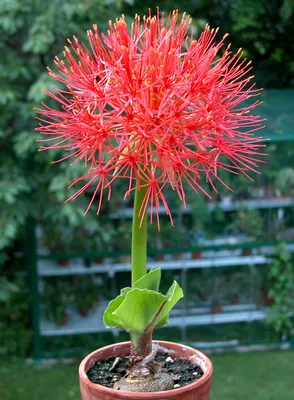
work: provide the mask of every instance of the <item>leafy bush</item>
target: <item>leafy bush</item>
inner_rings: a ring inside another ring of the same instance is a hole
[[[0,264],[4,262],[15,243],[18,244],[28,217],[33,217],[37,224],[73,230],[78,226],[87,226],[90,235],[95,236],[95,232],[101,231],[101,223],[93,214],[86,220],[82,217],[88,203],[86,196],[73,204],[69,203],[60,208],[60,204],[69,196],[68,184],[78,175],[77,170],[82,166],[74,165],[70,169],[57,163],[53,169],[49,164],[59,157],[57,153],[50,155],[46,152],[37,153],[38,146],[35,142],[40,136],[33,132],[36,125],[33,108],[45,97],[41,89],[51,88],[52,82],[46,72],[46,65],[53,67],[53,59],[66,43],[66,38],[76,34],[82,37],[93,23],[97,23],[101,31],[107,29],[109,19],[114,18],[119,14],[124,1],[120,0],[75,0],[61,1],[53,0],[49,2],[34,0],[2,0],[0,6],[0,49],[1,55],[0,66],[1,82],[0,101],[1,109],[0,132],[1,161],[0,168],[0,249],[1,255]],[[1,278],[0,285],[0,355],[15,354],[24,355],[29,347],[30,335],[28,329],[28,311],[27,288],[23,280],[10,273],[9,278]]]
[[[258,84],[264,87],[294,87],[294,61],[293,57],[294,49],[294,44],[292,39],[294,34],[294,27],[293,23],[294,13],[294,4],[293,0],[275,0],[271,1],[263,0],[258,1],[252,0],[201,0],[196,2],[195,15],[201,15],[205,16],[209,23],[214,26],[219,26],[222,34],[230,32],[230,39],[234,50],[237,46],[243,48],[246,56],[253,62],[255,72]]]
[[[22,357],[27,355],[30,345],[31,334],[28,328],[29,322],[29,315],[28,304],[26,299],[27,295],[27,291],[24,279],[22,277],[18,277],[14,282],[9,281],[6,277],[1,277],[0,280],[0,356],[15,355]]]
[[[37,153],[38,146],[35,142],[39,135],[33,132],[36,125],[33,108],[44,98],[44,94],[40,89],[50,88],[53,83],[45,71],[47,65],[53,68],[53,59],[66,43],[66,38],[76,34],[82,37],[86,35],[86,31],[94,23],[98,23],[100,31],[107,29],[109,19],[117,17],[124,2],[113,0],[86,0],[82,2],[75,0],[63,2],[53,0],[49,3],[32,0],[25,2],[18,0],[2,0],[0,8],[0,29],[1,41],[0,45],[1,57],[0,67],[3,84],[0,95],[0,103],[2,107],[0,126],[1,163],[0,168],[0,224],[1,228],[0,249],[6,248],[18,235],[28,216],[33,216],[39,224],[50,221],[52,225],[60,223],[75,226],[80,224],[88,202],[86,198],[81,199],[73,205],[69,203],[60,208],[60,203],[67,199],[70,192],[67,187],[74,177],[79,176],[77,170],[84,167],[75,165],[70,168],[57,164],[49,169],[49,163],[60,157],[57,153],[50,155],[46,152]]]
[[[271,307],[271,312],[269,316],[269,323],[275,333],[281,338],[288,336],[293,326],[294,293],[294,275],[293,260],[291,254],[285,250],[285,246],[282,245],[276,249],[274,260],[271,266],[270,275],[270,281],[271,285],[269,295],[273,299],[273,303]]]

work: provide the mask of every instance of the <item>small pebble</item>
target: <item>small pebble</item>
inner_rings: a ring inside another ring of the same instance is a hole
[[[166,362],[174,363],[174,361],[170,356],[166,358]]]
[[[179,388],[181,386],[179,384],[175,384],[174,387],[174,389]]]
[[[198,372],[193,372],[193,375],[196,376],[198,375]]]

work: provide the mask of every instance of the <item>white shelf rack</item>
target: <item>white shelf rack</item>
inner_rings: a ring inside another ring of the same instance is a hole
[[[255,304],[242,304],[236,305],[223,306],[223,313],[215,314],[210,313],[210,308],[206,307],[188,310],[187,315],[176,315],[184,312],[180,308],[173,310],[170,315],[169,322],[167,327],[197,326],[201,325],[220,324],[239,322],[243,322],[260,321],[265,319],[267,314],[265,310],[259,310]],[[102,300],[97,307],[91,311],[84,318],[73,310],[68,310],[69,320],[65,326],[59,326],[55,323],[47,320],[41,317],[40,330],[41,336],[55,336],[104,332],[111,332],[112,330],[106,328],[103,323],[103,313],[108,303]]]
[[[270,263],[274,249],[271,245],[266,245],[254,250],[252,255],[242,255],[242,250],[237,247],[239,238],[220,238],[218,243],[206,243],[207,250],[204,245],[201,251],[201,258],[196,260],[191,259],[191,251],[187,248],[184,258],[180,260],[173,260],[171,254],[165,257],[164,261],[149,262],[147,268],[157,266],[164,270],[173,270],[181,273],[183,288],[187,283],[187,272],[194,269],[217,268],[227,268],[255,266],[262,266]],[[184,301],[171,311],[168,327],[181,329],[183,342],[187,337],[186,327],[236,323],[243,322],[250,323],[254,321],[266,321],[269,310],[265,307],[260,307],[253,303],[243,304],[222,305],[222,313],[211,313],[211,308],[208,303],[202,302],[196,307],[194,302]],[[38,336],[51,337],[69,335],[110,332],[115,334],[118,330],[107,329],[103,323],[103,314],[107,306],[107,302],[103,298],[96,307],[91,310],[87,316],[81,316],[73,306],[66,311],[69,319],[66,325],[60,327],[54,322],[46,319],[41,308],[41,316],[38,328]],[[77,275],[98,274],[106,274],[111,278],[120,272],[128,272],[132,269],[130,263],[112,263],[110,258],[105,258],[103,264],[93,263],[87,267],[83,258],[74,258],[69,261],[69,265],[63,267],[57,264],[56,260],[41,258],[47,255],[43,248],[37,261],[37,272],[39,280],[39,294],[41,290],[43,278]],[[242,207],[258,209],[268,209],[288,207],[294,207],[294,198],[264,198],[240,201],[231,201],[227,199],[218,203],[209,203],[208,207],[210,211],[218,206],[225,212],[235,211]],[[132,217],[133,209],[125,208],[110,216],[110,218],[127,217]],[[294,252],[294,244],[288,244],[286,247],[288,251]],[[191,206],[181,211],[187,214],[191,212]],[[216,347],[225,342],[215,342],[210,345]],[[238,340],[230,341],[230,345],[237,345]],[[255,244],[249,238],[245,238],[248,244]],[[213,250],[213,245],[225,245]],[[163,213],[166,211],[161,207],[158,212]],[[116,293],[115,282],[112,288]],[[207,343],[203,343],[203,347],[207,347]],[[116,280],[111,279],[112,284]],[[243,238],[242,244],[246,243]],[[227,243],[228,247],[224,248]]]
[[[70,320],[63,326],[59,326],[54,322],[48,320],[42,316],[40,322],[40,334],[43,336],[57,336],[77,334],[90,333],[105,332],[110,330],[106,328],[103,324],[103,314],[106,308],[106,302],[100,302],[95,309],[91,310],[87,316],[82,316],[77,313],[74,309],[67,310],[67,314]]]
[[[266,317],[266,313],[263,311],[244,311],[242,312],[221,313],[217,314],[197,315],[187,315],[175,317],[171,317],[169,321],[169,327],[178,327],[184,324],[186,326],[208,325],[215,324],[221,324],[239,322],[247,322],[264,320]]]
[[[256,265],[266,265],[271,260],[267,257],[262,255],[252,255],[250,256],[215,257],[205,259],[195,260],[165,261],[159,261],[148,263],[148,269],[151,269],[155,264],[163,270],[170,270],[207,268],[230,267]],[[83,275],[97,273],[109,273],[111,276],[118,272],[131,271],[131,264],[94,264],[89,267],[85,267],[82,260],[75,259],[71,261],[69,265],[65,267],[58,266],[53,260],[38,260],[38,275],[41,277],[78,275]]]
[[[249,304],[245,304],[223,305],[222,307],[222,311],[226,313],[229,312],[236,312],[251,311],[255,311],[258,309],[256,304],[254,303],[247,303]],[[190,307],[185,310],[186,315],[200,315],[209,314],[210,312],[210,307],[208,304],[207,306],[197,307]],[[171,316],[178,316],[183,314],[183,310],[179,305],[179,307],[172,309],[170,313]]]
[[[259,320],[264,320],[266,317],[266,312],[258,309],[255,304],[240,304],[223,306],[221,314],[212,314],[210,307],[206,305],[199,307],[176,308],[171,312],[168,327],[182,327],[239,322],[247,322]],[[59,326],[54,322],[42,317],[40,323],[40,334],[43,336],[60,336],[65,335],[110,332],[103,324],[103,313],[107,306],[106,301],[101,301],[99,305],[86,316],[82,317],[73,309],[68,309],[69,322],[64,326]],[[246,256],[234,255],[221,257],[216,253],[209,257],[198,260],[186,259],[176,261],[172,260],[155,262],[163,270],[178,270],[185,271],[194,269],[230,267],[256,265],[254,266],[269,264],[270,258],[263,255],[254,255]],[[69,276],[74,275],[99,274],[106,273],[113,277],[117,272],[131,271],[131,265],[119,263],[113,264],[109,263],[101,264],[93,264],[89,267],[83,266],[83,259],[75,259],[71,260],[68,266],[64,267],[58,265],[55,261],[43,259],[38,261],[38,273],[39,277]],[[155,265],[153,262],[148,264],[148,269]]]
[[[221,208],[225,212],[235,211],[242,207],[258,209],[281,208],[294,206],[294,197],[282,197],[280,198],[260,198],[254,199],[226,201],[222,201],[218,203],[213,203],[209,204],[209,209],[212,210],[217,206]]]
[[[257,209],[268,209],[277,208],[290,207],[294,206],[294,197],[276,197],[274,198],[262,198],[242,200],[226,200],[218,202],[214,202],[208,203],[208,209],[211,211],[217,207],[219,207],[225,212],[237,211],[240,207],[252,208]],[[124,208],[117,212],[110,215],[112,219],[124,217],[129,217],[130,219],[133,215],[133,208]],[[182,213],[190,213],[192,207],[188,206],[182,209]],[[159,214],[164,214],[166,213],[165,209],[162,205],[158,210]]]

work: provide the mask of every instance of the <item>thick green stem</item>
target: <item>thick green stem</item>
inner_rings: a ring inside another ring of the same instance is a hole
[[[138,357],[140,358],[144,358],[150,354],[152,350],[152,336],[154,328],[156,321],[167,301],[166,299],[160,307],[154,316],[151,322],[148,324],[143,333],[138,333],[132,332],[130,333],[132,346],[131,347],[131,355],[133,359]]]
[[[137,357],[142,358],[144,358],[150,354],[152,350],[152,335],[153,331],[152,329],[147,331],[143,333],[145,334],[140,334],[134,333],[134,332],[130,334],[131,338],[131,356],[137,358]]]
[[[146,186],[139,189],[137,188],[135,192],[134,207],[133,215],[132,238],[132,287],[136,281],[144,276],[147,272],[147,210],[141,224],[141,217],[138,216],[142,202],[147,190]]]

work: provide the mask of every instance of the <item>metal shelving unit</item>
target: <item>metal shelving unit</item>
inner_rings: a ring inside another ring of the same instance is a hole
[[[168,327],[181,327],[183,340],[185,341],[186,332],[186,328],[190,326],[195,326],[217,324],[222,324],[236,322],[247,322],[264,320],[266,317],[266,310],[261,310],[254,304],[248,304],[228,305],[223,307],[222,313],[218,314],[211,313],[211,308],[207,305],[190,308],[184,303],[178,307],[171,311]],[[109,331],[103,324],[103,313],[106,307],[107,303],[103,298],[96,307],[85,317],[78,315],[74,309],[68,309],[69,321],[66,326],[57,326],[55,322],[49,321],[40,313],[39,335],[44,337],[53,336],[73,335],[90,333],[105,332]],[[195,269],[214,268],[224,268],[245,267],[250,265],[261,266],[267,264],[270,260],[269,256],[261,255],[241,256],[235,255],[222,257],[218,257],[218,252],[216,252],[214,257],[199,260],[185,259],[178,261],[170,260],[158,262],[155,264],[163,270],[176,270],[180,271],[181,279],[181,284],[185,292],[187,280],[187,271]],[[72,260],[66,268],[62,268],[55,263],[54,260],[46,259],[40,259],[37,263],[37,267],[38,281],[51,277],[94,274],[108,274],[113,280],[116,273],[130,271],[131,267],[130,264],[123,264],[119,263],[93,264],[89,267],[84,266],[82,258],[77,258]],[[155,263],[148,263],[149,270]]]
[[[248,321],[265,319],[265,311],[258,310],[255,304],[241,304],[239,305],[224,306],[222,314],[211,314],[208,306],[190,308],[183,310],[183,308],[177,308],[172,311],[169,322],[169,327],[186,327],[190,326]],[[73,309],[66,310],[70,317],[70,319],[66,326],[61,327],[43,317],[40,320],[40,336],[56,336],[102,332],[110,331],[103,324],[103,313],[107,305],[106,301],[102,300],[86,317],[79,316]],[[106,273],[113,278],[116,273],[130,271],[132,265],[119,263],[115,264],[94,264],[88,268],[83,265],[83,259],[73,259],[67,268],[62,268],[51,260],[39,260],[37,264],[38,270],[38,277],[43,278],[61,276],[96,274]],[[195,269],[232,267],[254,265],[264,265],[269,262],[269,258],[263,255],[254,255],[252,256],[236,256],[195,260],[167,261],[157,262],[157,266],[164,270],[180,270],[183,276],[187,270]],[[182,285],[185,290],[185,279],[182,279]],[[149,270],[155,263],[148,263]]]
[[[178,315],[183,313],[181,309],[176,309],[172,310],[169,320],[168,327],[178,327],[183,325],[187,326],[218,324],[222,324],[236,322],[241,322],[260,321],[266,319],[266,309],[260,311],[255,304],[241,304],[239,305],[223,306],[223,312],[218,314],[211,314],[209,307],[204,307],[196,309],[190,310],[184,315]],[[107,301],[101,301],[94,310],[93,310],[85,317],[81,317],[72,310],[69,310],[70,316],[71,317],[69,323],[63,327],[59,327],[54,323],[42,318],[40,322],[40,332],[42,336],[55,336],[79,334],[105,332],[110,331],[103,325],[103,313],[107,305]]]
[[[209,202],[208,207],[209,211],[213,211],[217,206],[225,212],[235,211],[242,207],[258,209],[270,209],[290,207],[294,206],[294,197],[281,197],[279,198],[261,198],[241,200],[232,200],[228,199],[220,202]],[[133,214],[132,208],[125,208],[109,216],[114,219],[124,217],[131,218]],[[187,214],[191,212],[191,208],[188,204],[187,207],[182,209],[182,213]],[[159,209],[159,214],[166,214],[165,210],[162,205]]]
[[[29,227],[27,239],[29,243],[30,253],[26,255],[30,276],[32,296],[31,302],[33,325],[34,359],[42,359],[42,337],[48,337],[94,333],[114,332],[104,327],[103,322],[103,313],[106,307],[106,301],[102,299],[98,305],[85,317],[79,316],[73,308],[68,310],[70,318],[66,326],[57,326],[54,322],[46,320],[43,314],[40,300],[41,290],[41,281],[49,278],[76,275],[107,274],[114,283],[116,273],[131,271],[131,265],[127,263],[110,263],[111,254],[105,254],[106,258],[104,264],[91,263],[89,267],[85,266],[85,258],[90,259],[102,254],[67,255],[70,260],[69,266],[63,268],[58,266],[56,260],[65,256],[62,255],[37,254],[35,233],[32,223]],[[172,270],[179,271],[181,284],[186,293],[188,271],[210,268],[230,268],[254,266],[261,267],[269,264],[276,242],[255,242],[249,241],[242,243],[236,243],[211,244],[204,246],[197,246],[187,249],[168,249],[163,253],[168,254],[170,258],[173,253],[185,253],[195,251],[202,251],[201,259],[194,260],[187,257],[181,260],[167,260],[148,263],[149,270],[155,264],[164,271]],[[233,305],[224,305],[220,314],[211,314],[211,308],[205,305],[197,307],[187,307],[187,303],[183,301],[180,306],[171,312],[168,328],[180,328],[183,342],[187,341],[186,328],[208,325],[213,326],[243,322],[250,324],[254,321],[264,321],[267,317],[267,309],[252,303]],[[242,205],[257,208],[271,208],[290,207],[294,205],[294,198],[281,198],[279,199],[262,199],[228,202],[224,202],[217,204],[225,211],[235,211]],[[132,209],[125,209],[120,212],[112,215],[112,218],[132,216]],[[248,256],[242,255],[242,249],[253,249],[253,254]],[[294,242],[287,243],[287,249],[294,252]],[[208,206],[212,209],[217,205],[212,203]],[[190,212],[189,207],[183,212]]]
[[[236,266],[263,265],[268,263],[268,258],[262,255],[255,256],[238,256],[197,260],[164,261],[156,262],[156,265],[163,270],[177,270],[182,269],[186,270],[190,269],[207,268],[227,267]],[[98,264],[94,264],[90,267],[85,267],[82,260],[76,260],[68,265],[66,268],[60,268],[52,261],[40,260],[38,263],[38,275],[42,277],[76,275],[84,275],[96,273],[107,273],[112,277],[115,273],[131,271],[131,264],[106,264],[102,265]],[[154,266],[154,262],[147,264],[148,271]]]

